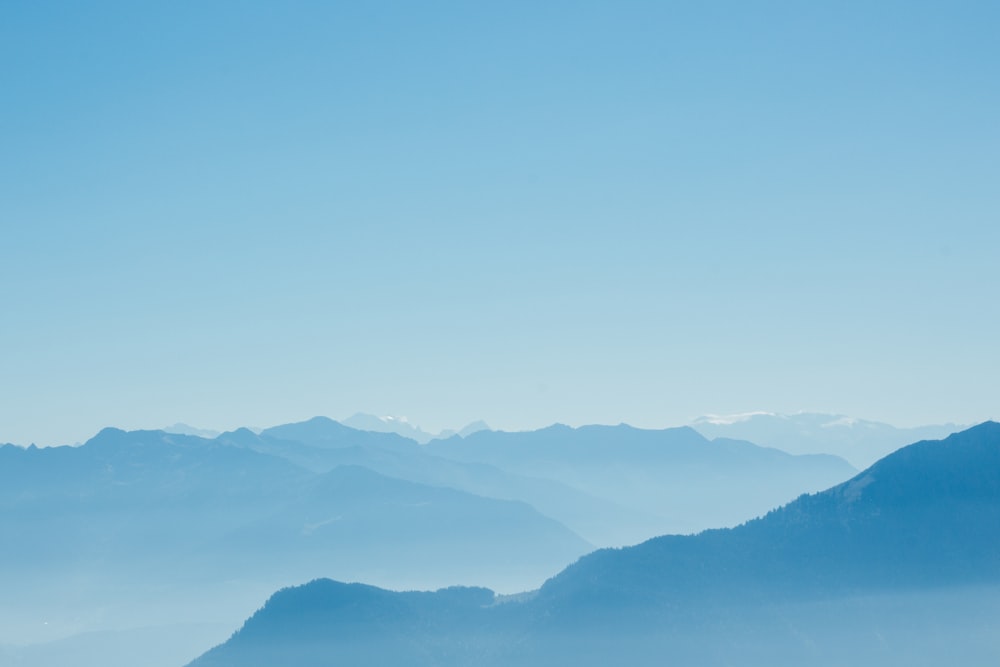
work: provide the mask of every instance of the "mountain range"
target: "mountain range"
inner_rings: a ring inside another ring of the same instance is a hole
[[[518,596],[498,596],[486,589],[444,589],[434,593],[395,593],[363,585],[321,580],[277,592],[230,640],[191,663],[191,667],[217,667],[295,664],[306,667],[339,664],[481,665],[616,664],[874,665],[995,664],[1000,657],[1000,519],[1000,425],[988,422],[938,441],[921,441],[893,453],[847,481],[819,493],[804,495],[772,512],[734,528],[705,531],[696,535],[656,537],[633,547],[599,550],[578,560],[535,591]]]
[[[748,441],[794,454],[829,454],[842,457],[858,468],[866,467],[878,459],[907,444],[926,439],[940,439],[965,427],[955,424],[932,424],[902,428],[882,422],[862,419],[841,414],[802,412],[791,414],[758,411],[725,415],[706,415],[691,421],[690,426],[709,439],[723,438]],[[398,434],[424,445],[434,439],[447,439],[454,435],[465,437],[479,431],[491,430],[484,421],[473,422],[458,431],[446,430],[436,434],[428,433],[402,417],[380,417],[364,413],[357,413],[339,423],[357,430]],[[220,432],[179,423],[163,429],[167,432],[211,438],[218,436]]]
[[[382,475],[368,468],[347,464],[317,473],[285,458],[228,443],[227,438],[257,437],[249,431],[212,440],[155,431],[126,432],[107,428],[80,447],[26,448],[0,447],[0,534],[7,536],[0,558],[0,582],[6,602],[0,608],[0,644],[39,644],[86,633],[101,633],[111,642],[114,631],[163,626],[166,640],[177,641],[169,629],[179,622],[234,626],[270,589],[333,572],[344,578],[373,580],[387,586],[414,587],[483,580],[505,590],[534,585],[594,546],[523,501],[492,498]],[[362,433],[341,427],[356,437],[342,444],[391,456],[394,448],[420,447],[396,435]],[[12,654],[39,658],[24,665],[47,665],[43,657],[59,653],[17,650]],[[368,440],[390,438],[384,449],[368,444]],[[188,660],[206,647],[192,647]],[[263,438],[278,448],[282,442]]]
[[[595,547],[622,546],[670,532],[688,533],[743,522],[805,492],[815,491],[851,477],[857,470],[834,456],[797,456],[732,439],[708,439],[689,428],[646,430],[625,426],[554,427],[514,434],[483,429],[422,444],[391,431],[361,431],[324,417],[259,430],[239,429],[210,438],[166,432],[105,429],[81,446],[45,448],[0,446],[0,531],[11,537],[0,555],[0,581],[8,600],[0,611],[0,645],[18,643],[19,667],[49,667],[66,646],[94,647],[138,631],[149,646],[158,626],[174,654],[180,647],[173,628],[181,621],[206,627],[235,626],[272,590],[318,577],[338,577],[397,589],[477,584],[508,592],[532,588]],[[191,644],[191,657],[207,647]],[[152,657],[132,658],[158,667]]]
[[[484,430],[466,437],[431,441],[425,448],[430,454],[456,461],[489,465],[518,474],[547,478],[641,513],[642,519],[624,516],[608,526],[589,525],[578,517],[560,517],[602,546],[630,545],[656,534],[694,532],[708,528],[734,525],[759,515],[804,492],[817,491],[851,476],[856,470],[840,458],[828,455],[790,455],[781,451],[731,439],[709,440],[689,427],[654,430],[639,429],[627,425],[570,427],[559,424],[535,431],[510,433]]]

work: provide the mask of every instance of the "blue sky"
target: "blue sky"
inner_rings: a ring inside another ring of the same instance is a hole
[[[102,426],[157,427],[177,421],[218,428],[279,423],[321,414],[342,418],[356,411],[407,416],[431,431],[483,418],[496,428],[519,429],[561,422],[671,426],[705,413],[820,410],[909,424],[998,418],[1000,242],[1000,5],[993,3],[606,2],[502,3],[9,3],[0,8],[0,313],[0,442],[52,444],[86,439]]]

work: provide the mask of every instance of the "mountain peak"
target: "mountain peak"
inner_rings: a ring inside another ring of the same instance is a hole
[[[191,435],[211,439],[219,436],[222,432],[211,429],[206,429],[193,426],[180,422],[175,423],[162,429],[166,433],[182,435]]]
[[[315,416],[305,421],[286,424],[270,427],[260,432],[260,436],[279,439],[300,440],[326,440],[341,437],[346,433],[356,430],[326,416]]]
[[[381,417],[366,413],[356,413],[341,423],[358,430],[382,433],[393,433],[416,441],[421,444],[425,444],[435,439],[446,439],[457,435],[463,438],[478,432],[490,430],[488,425],[482,420],[472,422],[458,431],[447,429],[435,435],[424,430],[419,426],[409,421],[406,417],[398,416],[385,416]]]

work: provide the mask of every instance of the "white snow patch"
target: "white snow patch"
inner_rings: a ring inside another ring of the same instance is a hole
[[[855,427],[860,421],[859,419],[845,416],[842,416],[837,419],[825,423],[820,426],[823,428],[833,428],[842,426],[849,427]]]
[[[713,414],[705,415],[694,420],[694,424],[698,424],[729,425],[747,421],[756,416],[760,416],[781,417],[782,416],[775,413],[763,411],[748,412],[726,415],[717,415]]]

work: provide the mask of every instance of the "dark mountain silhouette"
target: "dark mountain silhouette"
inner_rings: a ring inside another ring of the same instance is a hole
[[[330,449],[347,446],[376,446],[386,449],[402,451],[415,451],[419,449],[415,441],[395,433],[360,430],[340,423],[326,417],[318,416],[306,421],[282,425],[265,429],[259,433],[261,440],[279,443],[299,443],[314,447]]]
[[[479,590],[450,605],[445,594],[400,594],[321,581],[278,593],[227,642],[192,663],[192,667],[354,664],[462,665],[631,664],[867,665],[997,664],[1000,644],[995,632],[1000,613],[1000,425],[989,422],[939,441],[919,442],[889,456],[847,482],[798,500],[735,529],[715,530],[692,536],[664,536],[630,548],[601,550],[587,556],[547,582],[539,591],[514,599],[497,598]]]
[[[316,580],[307,585],[281,590],[237,632],[227,645],[215,649],[190,664],[200,667],[237,664],[251,666],[291,664],[302,665],[430,665],[475,664],[473,657],[488,655],[455,638],[462,637],[472,640],[478,635],[485,609],[494,604],[495,596],[491,590],[478,588],[451,588],[430,592],[392,592],[360,584],[349,584],[327,580]]]

